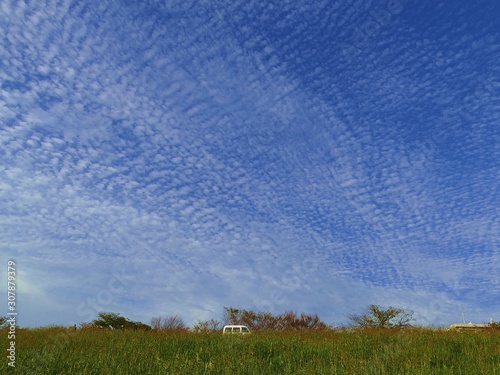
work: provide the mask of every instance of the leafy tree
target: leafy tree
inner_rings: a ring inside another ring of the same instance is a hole
[[[134,324],[134,326],[130,327],[137,330],[141,330],[148,331],[152,329],[151,326],[148,325],[144,323],[140,322],[133,322]]]
[[[96,319],[90,323],[90,326],[105,329],[136,329],[147,330],[151,329],[151,327],[141,322],[135,322],[123,317],[116,313],[108,312],[102,312],[98,314],[98,319]]]
[[[121,329],[128,328],[131,322],[127,318],[123,317],[118,314],[110,312],[109,313],[105,312],[98,313],[98,318],[91,322],[92,325],[99,328],[114,329]]]
[[[173,315],[175,316],[163,317],[159,316],[151,319],[151,327],[156,330],[173,331],[180,331],[178,330],[184,331],[188,329],[183,319],[178,315]]]
[[[8,323],[7,325],[7,320],[9,320],[5,317],[0,317],[0,328],[1,328],[7,327]]]
[[[386,308],[373,304],[368,306],[365,313],[357,315],[350,315],[349,319],[354,323],[351,325],[363,328],[402,328],[411,326],[411,321],[413,321],[413,311],[404,308],[390,307]]]

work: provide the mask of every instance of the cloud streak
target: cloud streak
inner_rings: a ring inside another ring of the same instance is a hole
[[[280,311],[287,309],[315,312],[333,323],[345,322],[347,314],[370,303],[399,304],[414,309],[422,323],[445,324],[456,320],[457,305],[463,305],[472,320],[487,320],[498,308],[498,165],[498,36],[492,16],[494,4],[451,6],[390,2],[386,4],[273,2],[165,3],[149,1],[139,5],[105,0],[97,5],[60,1],[28,3],[6,1],[1,6],[0,81],[0,236],[4,257],[16,258],[25,277],[26,309],[21,325],[42,324],[86,321],[100,311],[114,310],[146,322],[154,315],[181,313],[189,322],[218,316],[224,305]],[[41,314],[28,313],[36,305],[43,305]]]

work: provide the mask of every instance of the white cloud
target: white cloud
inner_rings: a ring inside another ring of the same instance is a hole
[[[488,34],[480,35],[473,47],[453,30],[453,18],[442,23],[437,32],[450,37],[448,42],[421,37],[405,26],[414,22],[401,11],[353,57],[347,58],[331,45],[349,42],[370,6],[352,3],[338,6],[289,2],[273,9],[273,3],[192,4],[132,5],[104,2],[97,5],[63,3],[2,3],[2,35],[0,85],[0,236],[10,257],[18,258],[26,278],[39,289],[27,298],[30,304],[41,303],[59,319],[88,320],[98,309],[115,310],[147,321],[152,315],[180,313],[190,322],[216,315],[223,305],[314,311],[340,322],[346,313],[372,303],[409,305],[422,322],[439,324],[454,320],[457,303],[470,310],[474,318],[494,309],[498,283],[497,199],[494,193],[497,130],[488,124],[498,123],[494,90],[481,82],[493,72],[473,70],[473,57],[482,55],[493,62],[499,53],[486,42]],[[118,273],[129,277],[112,291]],[[472,287],[481,290],[481,299],[469,294]],[[28,324],[42,324],[30,315]]]

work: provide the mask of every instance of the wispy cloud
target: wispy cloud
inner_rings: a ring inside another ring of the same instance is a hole
[[[190,322],[219,315],[224,305],[281,311],[287,309],[317,312],[326,320],[345,322],[347,314],[370,303],[399,304],[414,309],[421,322],[438,325],[456,320],[460,304],[476,320],[487,320],[498,307],[498,146],[498,36],[492,16],[493,2],[459,7],[393,2],[384,5],[368,3],[232,2],[212,4],[181,2],[131,4],[109,1],[92,4],[57,1],[30,3],[5,1],[0,8],[0,207],[0,236],[3,258],[17,258],[25,283],[21,289],[27,294],[23,325],[73,322],[91,319],[98,311],[113,310],[146,322],[154,315],[179,313]],[[40,304],[43,314],[28,312]]]

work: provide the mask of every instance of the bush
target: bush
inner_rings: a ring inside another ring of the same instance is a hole
[[[224,320],[227,324],[244,325],[248,326],[251,330],[257,331],[264,330],[278,330],[282,331],[289,330],[316,330],[329,328],[326,324],[321,321],[317,314],[311,315],[305,314],[303,313],[299,315],[292,311],[288,311],[280,315],[275,316],[268,312],[257,312],[250,310],[230,308],[231,307],[224,307]]]
[[[216,320],[212,319],[210,320],[202,321],[198,321],[198,323],[193,326],[193,331],[196,332],[201,332],[205,333],[212,332],[216,332],[221,330],[222,323]]]
[[[489,325],[492,329],[496,330],[500,330],[500,322],[496,322],[492,320],[491,319]]]
[[[163,317],[159,316],[151,319],[151,326],[154,330],[171,331],[187,331],[188,329],[183,319],[178,315],[173,315],[175,316]]]

